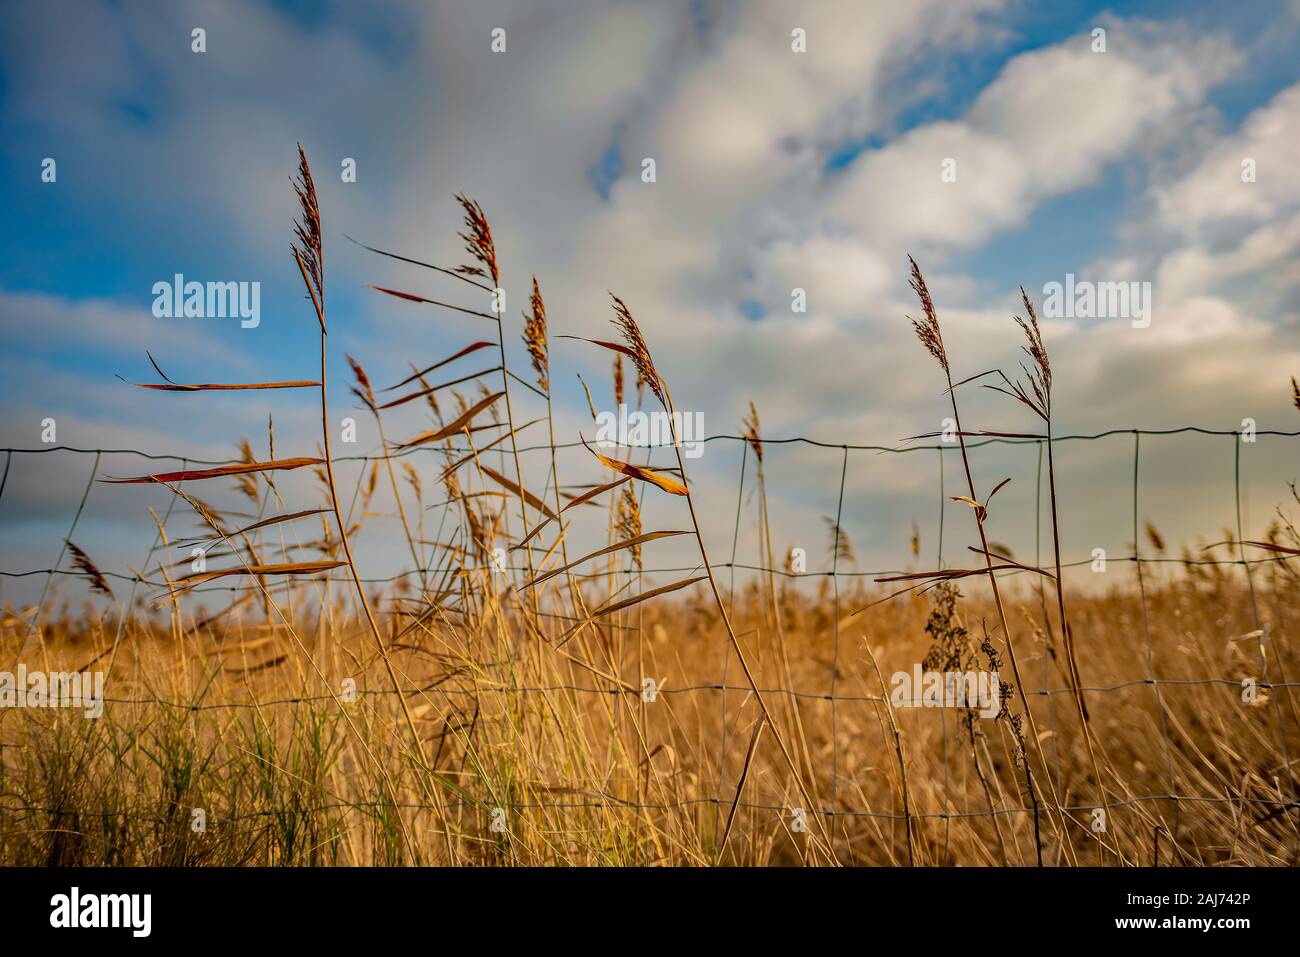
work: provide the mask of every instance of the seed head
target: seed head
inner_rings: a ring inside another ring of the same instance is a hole
[[[300,143],[298,147],[299,159],[297,178],[291,181],[300,205],[300,215],[294,226],[295,241],[290,245],[300,265],[318,311],[323,314],[325,304],[323,286],[323,245],[318,200],[308,160]]]
[[[1052,372],[1048,355],[1032,303],[1023,287],[1020,288],[1028,319],[1017,316],[1016,321],[1024,333],[1028,344],[1022,347],[1033,363],[1033,370],[1024,369],[1030,387],[1045,418],[1050,418],[1051,401]]]
[[[458,267],[456,271],[463,274],[490,278],[494,286],[499,286],[499,273],[494,243],[489,223],[480,205],[462,194],[457,194],[456,199],[462,206],[466,231],[459,234],[471,256],[479,265],[465,265]]]
[[[545,307],[538,282],[534,275],[532,283],[532,291],[530,299],[531,315],[526,315],[523,336],[526,348],[531,358],[534,369],[537,374],[540,388],[545,392],[549,391],[547,324]]]
[[[930,354],[939,362],[945,373],[949,373],[949,365],[943,343],[935,307],[919,267],[913,258],[909,256],[911,275],[910,285],[919,298],[924,316],[921,320],[909,317],[920,340]]]
[[[662,381],[656,371],[647,346],[638,325],[622,299],[610,293],[616,315],[613,321],[622,333],[626,344],[631,351],[631,357],[637,369],[639,389],[643,381],[661,402],[667,404]]]
[[[115,598],[104,575],[88,556],[86,552],[69,540],[67,544],[73,556],[73,567],[86,574],[89,578],[91,591],[101,594],[111,599]]]
[[[761,439],[759,418],[754,403],[751,399],[749,403],[749,417],[742,421],[742,433],[755,453],[760,464],[763,460],[763,445]]]
[[[626,541],[642,535],[642,522],[635,492],[630,483],[623,486],[619,502],[618,529],[621,541]],[[631,546],[632,559],[638,568],[642,568],[642,559],[641,544]]]

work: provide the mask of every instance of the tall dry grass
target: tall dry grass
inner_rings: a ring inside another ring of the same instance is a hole
[[[753,403],[741,429],[758,484],[748,508],[766,571],[723,586],[710,559],[679,437],[672,467],[622,460],[588,447],[601,482],[567,482],[558,465],[550,356],[558,335],[536,278],[519,330],[532,380],[510,370],[508,314],[495,296],[503,271],[483,207],[459,196],[470,263],[448,268],[373,249],[470,290],[467,303],[374,286],[413,307],[494,325],[495,331],[381,389],[352,356],[353,394],[373,419],[382,445],[346,508],[336,484],[326,374],[329,347],[321,211],[305,153],[299,156],[294,257],[319,326],[320,381],[182,384],[141,384],[192,402],[211,389],[318,389],[322,427],[318,455],[277,458],[270,421],[264,461],[244,441],[239,465],[145,475],[119,481],[165,485],[199,523],[200,534],[176,541],[173,523],[156,516],[160,555],[199,542],[214,568],[158,559],[154,610],[124,600],[113,613],[29,616],[9,610],[0,639],[4,661],[18,661],[37,636],[47,670],[107,670],[108,704],[97,721],[60,709],[0,710],[0,862],[30,864],[875,864],[879,865],[1294,864],[1299,841],[1292,753],[1297,751],[1290,631],[1300,619],[1300,538],[1283,517],[1265,540],[1221,542],[1182,567],[1109,592],[1067,595],[1061,569],[1052,427],[1050,358],[1028,296],[1020,325],[1030,366],[983,382],[1029,408],[1045,427],[1054,554],[1051,569],[1024,565],[988,539],[999,488],[977,490],[967,436],[996,434],[960,426],[960,390],[984,378],[955,379],[936,307],[916,263],[911,277],[923,311],[916,332],[942,372],[940,397],[956,420],[974,540],[972,566],[835,582],[835,601],[779,565],[768,509],[764,435]],[[922,663],[929,671],[1010,670],[995,719],[961,708],[896,708],[887,676]],[[413,573],[383,593],[368,592],[351,544],[365,526],[381,475],[386,478]],[[667,377],[627,302],[612,296],[612,339],[585,341],[614,354],[613,397],[625,400],[624,361],[636,372],[636,399],[676,412]],[[694,542],[699,572],[666,582],[648,580],[645,557],[666,537]],[[224,514],[200,497],[207,483],[235,480],[253,515]],[[277,475],[315,472],[323,502],[286,502]],[[525,473],[518,438],[538,434],[551,453],[539,485]],[[394,408],[421,409],[425,427],[412,437],[389,439]],[[67,543],[91,590],[115,598],[89,553]],[[194,591],[213,582],[237,585],[229,606],[210,612]],[[1239,685],[1265,661],[1274,684],[1246,705]],[[665,496],[685,504],[690,527],[657,527]],[[828,517],[834,562],[856,561],[846,530]],[[1268,559],[1249,588],[1232,560],[1247,549]],[[496,365],[463,375],[445,368],[493,352]],[[1227,627],[1259,612],[1269,630],[1233,635]],[[604,536],[603,547],[578,555],[576,527]],[[517,421],[522,396],[545,413]],[[1157,686],[1145,677],[1147,661],[1159,662]]]

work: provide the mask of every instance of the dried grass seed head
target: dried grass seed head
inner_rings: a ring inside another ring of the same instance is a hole
[[[857,560],[849,537],[840,524],[827,515],[822,517],[828,528],[830,535],[830,545],[829,549],[831,557],[839,561],[856,564]]]
[[[1051,402],[1052,372],[1048,355],[1033,305],[1022,285],[1020,289],[1028,320],[1019,316],[1015,317],[1027,340],[1027,345],[1022,347],[1033,362],[1034,371],[1025,370],[1030,386],[1045,417],[1050,418]]]
[[[625,541],[636,538],[642,534],[642,522],[636,495],[630,483],[623,485],[619,501],[618,518],[618,530],[621,541]],[[638,568],[642,568],[642,554],[641,545],[637,544],[630,547],[633,560]]]
[[[304,150],[299,143],[298,147],[299,161],[297,177],[291,181],[299,202],[300,214],[294,226],[295,241],[290,246],[301,263],[320,309],[324,311],[323,270],[323,244],[318,199],[309,163]]]
[[[538,281],[534,275],[532,282],[532,290],[530,298],[531,313],[525,316],[523,339],[534,369],[537,374],[540,388],[549,392],[547,322],[545,308]]]
[[[613,322],[620,329],[626,344],[632,353],[631,357],[637,369],[638,375],[638,389],[643,381],[659,400],[666,405],[666,398],[662,382],[655,368],[645,341],[637,323],[624,302],[617,296],[610,292],[616,317]]]
[[[115,597],[104,575],[89,557],[85,551],[71,541],[67,541],[67,545],[73,556],[73,567],[88,577],[91,591],[101,594],[111,599]]]
[[[909,317],[920,340],[930,354],[939,362],[946,374],[950,371],[934,304],[916,260],[909,256],[911,275],[910,285],[917,295],[922,307],[923,319]]]
[[[763,446],[761,438],[760,423],[754,402],[750,399],[749,406],[749,416],[742,423],[742,434],[749,443],[760,464],[763,460]]]
[[[373,391],[370,381],[359,361],[349,354],[344,355],[354,375],[356,384],[351,391],[366,404],[368,408],[373,410],[375,406]]]
[[[455,270],[462,274],[490,278],[494,286],[499,286],[499,272],[493,237],[490,225],[480,205],[463,194],[457,194],[455,198],[464,211],[464,223],[466,231],[458,234],[465,243],[466,249],[479,266],[465,265],[459,267]]]

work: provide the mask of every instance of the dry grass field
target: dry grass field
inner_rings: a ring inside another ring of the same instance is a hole
[[[752,406],[744,427],[760,482],[747,514],[774,571],[731,579],[716,578],[696,510],[687,460],[655,470],[596,451],[606,484],[575,486],[555,469],[553,419],[531,424],[530,438],[550,426],[551,474],[520,477],[515,398],[526,388],[549,400],[548,355],[555,338],[536,279],[522,332],[533,367],[507,371],[504,315],[461,307],[495,323],[497,335],[382,391],[355,360],[352,390],[380,428],[397,405],[427,408],[426,432],[386,438],[361,495],[390,486],[415,572],[383,590],[365,589],[351,543],[367,530],[336,486],[329,427],[314,457],[260,459],[245,445],[244,464],[119,479],[167,485],[186,520],[198,518],[211,567],[161,561],[146,576],[164,583],[148,601],[97,614],[9,607],[0,640],[2,660],[49,672],[105,672],[107,697],[102,718],[58,708],[0,709],[0,861],[11,864],[124,865],[1292,865],[1297,857],[1295,642],[1300,616],[1300,538],[1281,512],[1266,541],[1220,543],[1179,563],[1125,565],[1109,591],[1076,592],[1064,585],[1058,550],[1033,567],[989,542],[999,488],[977,488],[968,464],[953,526],[971,545],[967,564],[873,579],[800,578],[768,529],[761,424]],[[963,383],[920,269],[913,264],[920,347],[911,358],[952,411],[964,464],[968,438],[998,436],[961,423],[961,396],[989,384],[1052,431],[1050,352],[1027,296],[1021,324],[1026,366]],[[295,262],[319,323],[321,381],[236,384],[235,389],[317,389],[325,421],[328,317],[321,218],[306,156],[300,157]],[[671,369],[658,369],[631,309],[615,296],[613,340],[578,344],[614,359],[618,401],[634,387],[672,419]],[[987,718],[972,707],[913,707],[892,693],[893,674],[998,672],[999,696]],[[500,280],[490,224],[477,204],[462,198],[469,265],[437,270],[437,279],[486,301]],[[693,543],[699,570],[680,579],[644,581],[642,553],[666,536]],[[449,394],[433,383],[433,370],[473,351],[499,363]],[[225,515],[205,503],[203,487],[234,481],[257,508],[253,519]],[[285,501],[275,478],[298,468],[317,473],[318,501]],[[686,502],[691,524],[662,530],[654,506],[669,495]],[[186,592],[234,580],[242,590],[218,608]],[[118,589],[75,547],[69,557],[93,590]],[[582,555],[571,546],[577,524],[608,542]],[[164,378],[152,390],[196,392],[233,386],[177,384]],[[437,448],[412,479],[409,447]],[[437,534],[414,517],[439,498]],[[1058,502],[1049,494],[1045,536],[1054,542]],[[378,292],[442,309],[442,302],[384,288]],[[176,524],[158,523],[159,541],[173,547]],[[304,529],[305,545],[287,547],[287,528]],[[835,552],[853,547],[832,525]]]

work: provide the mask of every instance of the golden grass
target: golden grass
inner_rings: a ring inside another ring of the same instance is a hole
[[[958,390],[990,373],[954,382],[937,310],[918,265],[910,263],[924,318],[913,322],[923,347],[938,362],[957,431],[980,564],[883,578],[824,577],[815,591],[776,569],[758,411],[751,402],[741,432],[758,474],[752,517],[768,570],[724,590],[711,565],[678,435],[675,468],[653,468],[590,451],[606,482],[566,485],[557,468],[549,354],[556,336],[536,279],[520,332],[538,388],[508,370],[506,315],[495,294],[490,312],[375,286],[407,304],[497,323],[496,341],[476,341],[383,390],[420,387],[382,405],[362,364],[349,355],[354,394],[374,417],[382,448],[359,489],[358,520],[341,510],[330,444],[322,219],[306,155],[299,153],[294,257],[320,327],[320,381],[151,387],[189,394],[215,389],[319,388],[321,456],[274,458],[259,462],[245,440],[239,465],[123,478],[118,483],[162,483],[197,514],[227,565],[178,576],[160,561],[159,613],[119,604],[116,615],[6,616],[0,654],[17,661],[37,635],[46,671],[106,670],[109,702],[98,720],[62,709],[0,708],[0,862],[28,864],[872,864],[876,865],[1295,864],[1297,852],[1295,703],[1285,677],[1298,669],[1288,632],[1300,618],[1296,529],[1276,523],[1266,540],[1210,546],[1224,562],[1152,574],[1104,594],[1069,594],[1062,576],[1051,430],[1051,361],[1028,296],[1020,326],[1030,367],[988,386],[1030,408],[1044,422],[1054,551],[1051,569],[1024,564],[987,537],[1000,484],[980,497],[965,438],[960,422]],[[381,467],[386,471],[414,572],[384,592],[367,591],[349,540],[362,533]],[[997,670],[1003,679],[995,718],[966,708],[908,708],[891,699],[891,675],[921,666],[934,671]],[[583,340],[614,353],[613,392],[623,402],[623,357],[674,424],[673,395],[628,304],[610,294],[619,341]],[[502,275],[487,215],[477,202],[459,196],[471,264],[448,269],[373,250],[493,295]],[[643,552],[668,536],[695,542],[699,572],[666,583],[647,579]],[[232,478],[258,513],[237,526],[180,485]],[[516,437],[545,421],[551,457],[544,486],[528,483]],[[276,473],[309,467],[320,477],[325,505],[284,502]],[[495,345],[500,365],[431,387],[428,372]],[[383,412],[418,399],[428,427],[405,441],[386,437]],[[227,576],[246,582],[228,607],[210,613],[185,592]],[[666,494],[688,506],[690,527],[647,530]],[[545,400],[545,415],[516,426],[511,381]],[[857,561],[840,519],[828,517],[830,561],[841,568]],[[91,590],[112,597],[106,579],[83,550],[68,545]],[[571,559],[570,534],[579,521],[607,544]],[[319,540],[288,547],[282,533],[305,518],[321,523]],[[1234,560],[1246,546],[1266,553],[1250,589]],[[1241,682],[1272,680],[1247,704]],[[346,590],[313,576],[346,570]],[[447,500],[426,505],[425,488],[442,486]],[[435,394],[445,387],[456,400],[445,412]],[[1237,629],[1258,616],[1268,629]],[[419,446],[427,457],[393,459]]]
[[[728,643],[717,614],[699,595],[677,603],[646,603],[581,643],[582,666],[575,644],[536,657],[524,651],[525,625],[489,599],[489,627],[477,632],[423,626],[401,636],[400,615],[389,623],[391,653],[425,749],[446,794],[445,818],[427,797],[400,712],[367,630],[352,624],[338,594],[322,614],[294,622],[304,646],[251,611],[175,632],[131,620],[108,685],[111,700],[99,721],[49,708],[1,711],[0,861],[38,864],[355,864],[400,863],[594,864],[790,864],[820,861],[810,833],[791,829],[802,798],[770,737],[748,754],[760,714],[744,682],[720,690]],[[965,864],[1034,864],[1036,855],[1017,743],[1007,724],[948,709],[889,709],[876,674],[910,669],[955,630],[994,612],[986,597],[966,595],[963,614],[927,635],[930,601],[905,597],[875,606],[842,630],[834,741],[828,692],[835,626],[827,603],[790,585],[779,586],[774,606],[756,582],[736,595],[734,625],[747,639],[756,679],[768,692],[774,723],[787,733],[818,805],[839,812],[827,825],[841,864]],[[1249,619],[1250,599],[1231,573],[1209,572],[1148,587],[1147,601],[1164,718],[1146,674],[1141,601],[1130,592],[1075,598],[1072,615],[1085,672],[1088,695],[1110,798],[1104,863],[1161,864],[1291,864],[1297,840],[1288,774],[1278,747],[1276,694],[1296,753],[1289,691],[1268,692],[1252,707],[1241,702],[1240,679],[1258,675],[1257,640],[1224,634],[1223,622]],[[1070,700],[1063,648],[1044,636],[1036,593],[1011,598],[1009,612],[1035,640],[1020,655],[1047,760],[1066,809],[1064,834],[1044,824],[1044,864],[1093,860],[1092,769]],[[113,622],[61,621],[46,629],[51,669],[76,668],[103,657],[116,638]],[[1262,593],[1271,620],[1294,623],[1300,614],[1296,590]],[[387,765],[398,796],[396,809],[371,768],[364,744]],[[724,849],[723,836],[746,762],[749,772]],[[1278,655],[1270,673],[1295,674],[1295,656]],[[357,683],[356,703],[335,703],[348,677]],[[10,661],[22,636],[10,628],[0,649]],[[490,830],[494,807],[507,809],[508,832]],[[192,808],[206,809],[208,832],[191,831]],[[659,682],[654,702],[641,701],[643,678]],[[979,656],[969,633],[952,653]],[[831,779],[830,749],[838,750],[837,782]],[[1037,696],[1041,678],[1059,694]]]

